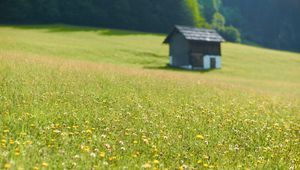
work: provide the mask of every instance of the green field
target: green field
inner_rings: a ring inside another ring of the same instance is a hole
[[[139,169],[143,168],[162,169],[300,169],[300,54],[227,43],[222,44],[223,69],[203,72],[178,70],[166,67],[168,60],[168,46],[162,44],[165,35],[152,34],[116,30],[58,25],[50,26],[0,26],[0,169]]]

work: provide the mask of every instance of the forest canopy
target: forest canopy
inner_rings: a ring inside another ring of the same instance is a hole
[[[154,32],[168,32],[175,24],[184,25],[195,25],[202,26],[205,24],[205,20],[200,14],[197,0],[165,0],[161,1],[145,0],[62,0],[0,0],[0,23],[19,24],[38,24],[61,23],[105,27],[127,29]]]

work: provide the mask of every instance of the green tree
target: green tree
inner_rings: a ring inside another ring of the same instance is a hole
[[[212,26],[216,28],[221,28],[225,26],[226,21],[224,17],[221,13],[217,12],[213,15]]]
[[[235,42],[241,42],[241,37],[240,33],[238,29],[232,26],[227,26],[229,27],[224,27],[220,29],[217,29],[219,33],[223,36],[223,39],[224,37],[226,41]]]
[[[199,4],[198,4],[197,0],[186,0],[186,4],[188,8],[191,12],[191,14],[193,18],[195,26],[200,27],[206,27],[207,25],[206,21],[205,20],[202,16],[200,12]]]

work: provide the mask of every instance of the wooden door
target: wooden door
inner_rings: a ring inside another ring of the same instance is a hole
[[[210,58],[210,68],[212,69],[216,68],[216,58]]]
[[[201,53],[193,53],[191,54],[192,62],[192,66],[195,67],[203,67],[203,54]]]

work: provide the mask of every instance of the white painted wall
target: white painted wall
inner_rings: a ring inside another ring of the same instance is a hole
[[[204,65],[203,69],[211,69],[210,66],[210,60],[211,58],[215,58],[216,60],[216,68],[219,69],[220,69],[222,65],[221,64],[221,56],[213,55],[205,55],[203,60],[204,64]],[[182,68],[187,69],[191,69],[193,68],[192,65],[183,65],[179,67]],[[173,66],[174,66],[173,59],[172,55],[171,57],[170,55],[170,65]]]
[[[216,60],[216,68],[220,69],[221,67],[221,56],[213,55],[205,55],[204,58],[204,69],[210,69],[210,60],[211,58],[215,58]]]

